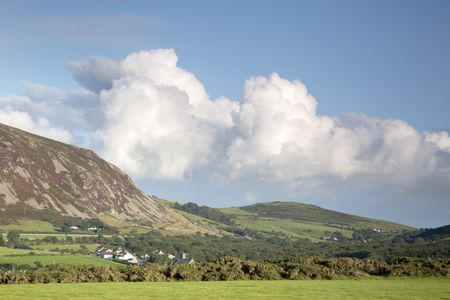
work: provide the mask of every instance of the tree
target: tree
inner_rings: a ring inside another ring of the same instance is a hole
[[[20,233],[17,231],[9,231],[7,235],[8,242],[12,244],[18,243],[20,240]]]
[[[5,242],[4,237],[3,239],[3,235],[4,234],[0,233],[0,247],[3,246],[5,246],[6,243]]]

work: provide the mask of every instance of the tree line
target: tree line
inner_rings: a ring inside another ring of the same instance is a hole
[[[189,202],[185,204],[181,204],[177,202],[173,205],[175,209],[183,211],[197,215],[223,224],[230,225],[235,225],[234,221],[224,213],[223,213],[217,209],[212,208],[207,206],[200,206],[193,202]]]
[[[48,243],[55,244],[55,248],[60,244],[83,244],[96,243],[109,248],[125,248],[139,255],[143,255],[159,249],[169,253],[177,253],[188,252],[196,261],[211,262],[225,256],[231,256],[246,260],[276,260],[293,258],[301,256],[317,256],[325,258],[340,257],[345,257],[367,259],[393,259],[399,257],[440,258],[450,258],[450,241],[446,239],[425,239],[421,237],[416,238],[409,234],[397,235],[393,237],[381,237],[365,235],[360,239],[355,239],[338,242],[327,242],[317,243],[304,239],[293,239],[281,236],[265,236],[250,230],[238,233],[234,236],[219,236],[204,234],[182,235],[165,235],[155,230],[141,234],[134,233],[121,237],[117,236],[107,237],[100,235],[86,236],[74,238],[68,236],[64,239],[58,239],[52,236],[40,240],[28,241],[20,238],[20,233],[15,231],[8,232],[8,240],[7,244],[0,236],[0,246],[5,245],[12,247],[27,249],[38,249],[41,243]]]

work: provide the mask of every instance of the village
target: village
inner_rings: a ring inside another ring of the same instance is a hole
[[[96,256],[101,258],[115,261],[127,264],[138,265],[143,265],[156,262],[175,265],[191,265],[196,261],[186,253],[181,253],[181,256],[174,255],[170,253],[166,253],[161,250],[155,250],[148,254],[142,255],[137,255],[127,250],[120,247],[114,250],[110,248],[100,246],[96,249],[95,254]]]

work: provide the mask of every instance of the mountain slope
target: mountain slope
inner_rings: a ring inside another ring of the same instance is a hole
[[[138,224],[156,227],[197,231],[203,231],[177,212],[165,206],[146,195],[137,188],[128,176],[115,166],[103,160],[92,151],[72,146],[28,133],[24,131],[0,124],[0,218],[3,223],[13,219],[24,218],[38,219],[49,212],[64,216],[88,219],[97,218],[110,225],[121,225]]]

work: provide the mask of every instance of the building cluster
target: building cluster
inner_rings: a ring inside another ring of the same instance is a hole
[[[95,251],[96,256],[105,259],[120,261],[130,264],[143,265],[154,261],[156,257],[164,257],[169,264],[190,265],[194,263],[194,259],[190,257],[186,253],[182,253],[181,256],[174,255],[169,253],[165,253],[161,250],[156,250],[148,254],[138,256],[125,249],[123,249],[120,247],[115,250],[105,247],[101,246]]]

